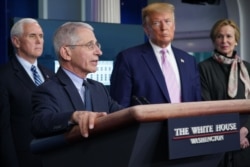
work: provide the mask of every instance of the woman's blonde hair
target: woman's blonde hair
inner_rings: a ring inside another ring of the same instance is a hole
[[[222,20],[218,20],[213,26],[210,33],[210,37],[213,42],[216,40],[216,36],[217,36],[219,31],[221,28],[221,27],[229,25],[230,26],[234,28],[235,32],[235,37],[237,44],[239,41],[240,37],[240,33],[239,28],[236,23],[232,20],[228,19],[220,19]]]

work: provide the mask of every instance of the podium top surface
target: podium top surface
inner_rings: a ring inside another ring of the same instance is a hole
[[[178,103],[172,104],[168,103],[164,104],[155,104],[139,105],[127,108],[107,115],[108,116],[101,117],[97,119],[95,124],[95,128],[90,131],[90,135],[101,133],[112,130],[117,129],[130,124],[138,122],[140,123],[145,122],[154,122],[166,120],[172,118],[199,116],[219,114],[234,113],[250,113],[250,100],[245,99],[243,100],[226,100],[212,101],[192,102]],[[69,132],[65,133],[65,137],[70,141],[75,140],[82,138],[80,132],[79,127],[75,126]]]
[[[90,137],[115,130],[116,130],[138,123],[157,122],[166,120],[171,118],[175,118],[201,116],[221,114],[234,113],[238,113],[245,114],[250,113],[250,100],[230,100],[212,101],[194,102],[190,102],[171,104],[155,104],[139,105],[127,108],[107,115],[96,119],[94,129],[89,130]],[[73,143],[86,139],[81,135],[80,130],[78,125],[75,125],[72,129],[65,133],[40,139],[36,139],[31,142],[31,148],[32,152],[37,153],[41,152]]]

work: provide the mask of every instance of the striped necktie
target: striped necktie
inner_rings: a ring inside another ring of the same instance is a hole
[[[162,58],[162,71],[164,76],[168,91],[171,101],[171,103],[179,103],[180,101],[180,87],[177,81],[177,79],[171,65],[167,59],[166,55],[168,52],[167,53],[163,50],[161,50]]]
[[[38,86],[41,84],[42,84],[42,82],[41,78],[36,69],[36,66],[32,65],[31,67],[31,71],[32,71],[35,84]]]

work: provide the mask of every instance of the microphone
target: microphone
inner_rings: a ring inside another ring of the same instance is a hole
[[[139,97],[139,98],[143,105],[144,104],[150,104],[150,102],[144,97]]]
[[[139,105],[150,104],[150,102],[144,97],[138,97],[134,95],[132,97],[132,105]]]
[[[143,104],[138,97],[134,95],[133,97],[132,95],[132,104],[135,105],[142,105]]]

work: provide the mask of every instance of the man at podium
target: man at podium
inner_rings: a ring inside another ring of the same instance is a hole
[[[83,137],[88,137],[89,133],[89,129],[93,129],[96,118],[104,116],[109,113],[122,109],[123,107],[113,100],[110,96],[108,91],[102,83],[86,78],[87,74],[97,71],[97,64],[100,56],[102,55],[101,46],[98,42],[93,32],[93,27],[88,24],[80,22],[67,22],[58,28],[54,36],[54,46],[60,65],[59,69],[55,76],[45,84],[43,84],[34,91],[32,98],[33,109],[32,124],[32,133],[37,137],[41,137],[53,135],[67,131],[71,126],[76,124],[79,125],[80,131]]]

